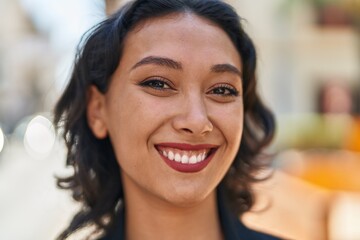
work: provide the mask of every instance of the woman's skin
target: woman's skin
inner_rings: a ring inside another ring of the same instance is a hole
[[[243,105],[241,76],[242,66],[239,54],[230,39],[223,30],[207,20],[198,17],[190,13],[175,14],[148,20],[138,26],[126,37],[123,54],[119,65],[112,78],[108,91],[104,95],[94,87],[90,87],[87,111],[89,126],[98,138],[110,137],[120,166],[125,193],[126,239],[198,239],[215,240],[223,239],[217,210],[215,189],[228,170],[239,148],[243,127]],[[185,163],[196,160],[196,164]],[[180,156],[181,162],[176,162]]]

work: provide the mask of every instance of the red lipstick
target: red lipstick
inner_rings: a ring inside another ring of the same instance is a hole
[[[165,162],[169,166],[173,169],[180,172],[187,173],[193,173],[198,172],[205,168],[209,163],[215,154],[215,153],[219,145],[207,144],[200,144],[196,145],[180,143],[162,143],[155,146],[159,153],[161,157]],[[164,148],[170,151],[169,148],[173,149],[175,151],[199,151],[203,150],[207,153],[204,160],[196,163],[184,163],[173,160],[171,160],[167,157],[163,155]]]

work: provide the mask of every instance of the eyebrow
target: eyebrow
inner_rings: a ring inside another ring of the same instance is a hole
[[[164,57],[154,56],[149,56],[142,59],[133,66],[132,69],[145,65],[149,65],[151,64],[156,65],[163,66],[177,70],[182,70],[183,68],[181,63],[172,59]],[[230,64],[225,63],[223,64],[216,64],[211,67],[211,71],[217,73],[221,73],[228,72],[233,73],[241,77],[242,77],[242,73],[239,69],[234,66]]]
[[[132,69],[134,69],[140,66],[151,64],[162,66],[163,66],[177,70],[183,70],[182,65],[181,63],[176,61],[169,58],[163,57],[153,56],[149,56],[142,59],[133,66]]]
[[[230,64],[216,64],[211,67],[211,71],[213,72],[220,73],[227,72],[234,73],[242,77],[242,72],[236,67]]]

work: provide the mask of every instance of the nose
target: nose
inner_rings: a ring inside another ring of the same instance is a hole
[[[204,101],[201,96],[184,97],[184,98],[181,102],[177,113],[173,120],[173,127],[179,132],[201,136],[211,132],[213,129],[213,125],[209,118],[208,114],[208,110]]]

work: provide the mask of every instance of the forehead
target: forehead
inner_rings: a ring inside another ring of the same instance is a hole
[[[241,68],[241,62],[239,53],[231,40],[224,30],[211,21],[191,13],[178,13],[166,15],[162,17],[152,18],[138,24],[133,30],[129,32],[124,42],[123,57],[130,56],[137,56],[141,58],[151,55],[159,55],[174,58],[180,61],[188,59],[204,61],[204,55],[209,60],[215,60],[229,62]]]

